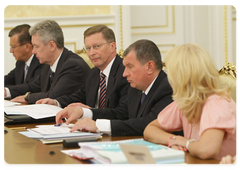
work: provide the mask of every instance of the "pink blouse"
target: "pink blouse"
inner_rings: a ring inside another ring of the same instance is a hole
[[[215,159],[219,160],[224,156],[228,155],[235,156],[236,154],[236,103],[232,100],[229,102],[225,99],[218,95],[213,95],[208,97],[205,104],[203,108],[202,115],[200,120],[197,124],[193,125],[189,123],[186,117],[178,110],[177,103],[173,102],[170,104],[163,110],[159,113],[158,117],[158,121],[161,126],[165,129],[171,131],[175,131],[184,130],[184,137],[191,139],[199,140],[204,131],[210,129],[225,129],[225,134],[219,154]]]

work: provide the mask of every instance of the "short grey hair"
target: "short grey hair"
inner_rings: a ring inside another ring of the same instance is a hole
[[[40,22],[35,25],[32,27],[31,27],[29,31],[31,36],[35,35],[39,35],[40,36],[40,40],[45,44],[46,44],[50,41],[54,41],[59,49],[64,47],[64,38],[63,33],[61,28],[56,21],[52,20],[46,20],[41,22]]]

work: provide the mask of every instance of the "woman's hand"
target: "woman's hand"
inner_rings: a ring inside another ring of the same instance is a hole
[[[187,148],[185,147],[186,145],[186,143],[189,139],[186,138],[181,136],[171,136],[168,143],[168,147],[178,150],[187,151]]]

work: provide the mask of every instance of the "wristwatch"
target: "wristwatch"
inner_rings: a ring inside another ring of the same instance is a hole
[[[29,98],[30,92],[27,92],[24,96],[25,101],[29,102],[28,101]]]

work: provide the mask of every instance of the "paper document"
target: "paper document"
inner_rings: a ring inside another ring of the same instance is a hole
[[[67,139],[74,138],[80,138],[93,137],[97,137],[95,138],[101,137],[102,133],[98,133],[82,132],[78,131],[72,132],[70,132],[70,127],[74,126],[73,125],[73,124],[66,125],[66,123],[64,123],[60,125],[62,126],[48,125],[38,125],[38,127],[36,128],[28,129],[28,131],[18,132],[21,134],[30,138],[38,139],[53,140]]]
[[[25,105],[9,107],[4,107],[4,111],[5,111],[7,115],[9,115],[13,113],[19,113],[26,114],[31,117],[35,119],[39,119],[44,118],[56,116],[57,113],[63,109],[61,108],[56,106],[45,104],[34,104],[32,105]]]
[[[21,103],[8,101],[9,100],[4,100],[4,107],[8,107],[17,105],[21,105]]]
[[[50,135],[63,134],[70,133],[70,128],[74,126],[74,124],[70,124],[68,125],[65,123],[61,123],[63,124],[55,125],[41,125],[35,126],[38,128],[33,128],[29,130],[37,133],[38,133],[42,135]]]
[[[127,158],[122,150],[120,145],[124,144],[125,145],[129,145],[129,148],[134,148],[131,146],[141,146],[146,148],[144,149],[148,149],[150,153],[152,158],[154,159],[157,164],[182,163],[184,162],[184,159],[185,153],[182,151],[175,150],[162,145],[155,144],[144,140],[142,139],[133,139],[129,140],[112,141],[108,142],[85,142],[79,143],[80,149],[70,152],[72,153],[68,153],[78,158],[80,157],[81,159],[81,155],[85,158],[94,158],[94,163],[101,163],[105,164],[105,163],[109,164],[118,163],[116,164],[122,163],[124,164],[129,163]],[[134,159],[142,159],[143,153],[137,151],[133,151],[129,149],[127,152],[132,155]],[[145,161],[149,163],[151,162],[147,161]]]
[[[70,133],[70,129],[67,127],[50,127],[48,128],[36,128],[30,129],[30,130],[38,133],[42,135],[48,135],[61,134]]]
[[[29,130],[27,131],[25,131],[17,132],[27,137],[35,139],[39,139],[52,140],[58,140],[63,139],[61,140],[65,139],[76,138],[83,137],[81,138],[88,137],[99,137],[102,135],[100,134],[93,133],[87,132],[76,132],[60,134],[47,135],[43,135],[33,131]]]

